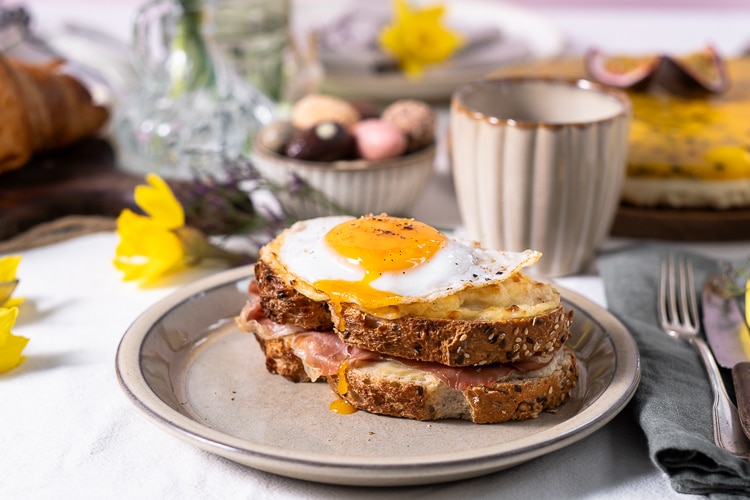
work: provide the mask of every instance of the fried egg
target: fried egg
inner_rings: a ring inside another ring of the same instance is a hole
[[[541,256],[540,252],[529,250],[518,252],[499,251],[482,248],[476,243],[452,238],[432,227],[416,220],[389,216],[382,214],[356,218],[339,216],[325,217],[297,222],[285,232],[278,254],[279,260],[291,274],[329,296],[336,303],[349,302],[371,309],[394,305],[431,301],[471,287],[480,287],[500,282],[526,266],[533,265]]]

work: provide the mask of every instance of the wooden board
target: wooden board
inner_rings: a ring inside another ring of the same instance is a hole
[[[124,207],[133,207],[133,188],[143,180],[127,174],[117,169],[114,151],[109,143],[102,139],[90,138],[63,150],[40,156],[21,168],[0,175],[0,240],[9,238],[38,224],[69,215],[100,215],[116,217]]]
[[[695,242],[713,242],[745,241],[750,240],[750,209],[739,209],[722,211],[716,210],[696,210],[652,209],[627,206],[623,205],[619,209],[611,231],[612,236],[635,238],[643,238],[672,241]]]

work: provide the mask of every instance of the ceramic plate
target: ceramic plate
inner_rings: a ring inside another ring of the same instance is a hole
[[[335,414],[328,409],[334,396],[326,384],[295,384],[265,370],[264,359],[253,336],[239,332],[233,319],[245,302],[252,267],[244,267],[216,274],[175,292],[143,313],[126,332],[117,351],[116,368],[121,387],[137,408],[155,425],[189,443],[247,466],[289,477],[335,484],[392,486],[433,483],[472,477],[507,468],[561,448],[587,436],[610,421],[631,399],[641,375],[637,347],[625,327],[605,310],[575,293],[561,290],[566,306],[575,310],[573,336],[569,342],[578,355],[581,377],[573,397],[555,413],[546,413],[534,420],[492,425],[480,425],[454,420],[423,422],[380,416],[360,411],[350,415]]]
[[[330,60],[335,60],[335,56],[320,55],[324,63],[325,73],[321,91],[351,99],[363,98],[384,101],[391,101],[402,98],[412,98],[435,101],[448,99],[456,87],[462,83],[482,78],[488,73],[504,65],[519,63],[527,60],[556,57],[563,51],[565,40],[561,29],[546,17],[522,6],[504,2],[485,0],[454,0],[445,2],[447,7],[445,20],[446,24],[463,33],[497,29],[501,36],[497,41],[485,44],[457,56],[456,60],[441,66],[433,66],[427,69],[422,79],[411,79],[396,71],[378,73],[364,69],[343,71],[331,66]],[[307,40],[311,32],[324,29],[337,19],[355,9],[358,13],[368,9],[379,15],[378,8],[391,3],[367,3],[338,0],[319,2],[302,0],[295,7],[294,30],[300,40]],[[426,5],[435,4],[430,1],[421,1]]]

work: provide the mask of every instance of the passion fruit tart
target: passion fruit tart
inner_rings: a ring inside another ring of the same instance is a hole
[[[715,210],[750,209],[750,96],[750,57],[728,59],[722,62],[727,84],[709,86],[713,91],[687,97],[678,95],[652,84],[646,92],[630,86],[627,91],[633,105],[627,174],[622,194],[624,204],[639,207],[656,207],[670,209]],[[493,73],[490,77],[529,75],[580,78],[589,74],[589,62],[582,58],[537,62],[503,69]],[[686,65],[698,63],[690,60]]]

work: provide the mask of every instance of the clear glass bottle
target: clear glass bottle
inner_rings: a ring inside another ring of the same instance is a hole
[[[226,160],[248,153],[252,139],[261,127],[273,120],[275,105],[270,98],[236,74],[215,45],[212,24],[213,1],[205,0],[153,0],[141,7],[136,17],[133,35],[133,63],[140,78],[138,86],[118,104],[113,121],[120,163],[125,170],[140,174],[155,172],[166,178],[191,179],[209,176],[219,179]]]

